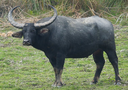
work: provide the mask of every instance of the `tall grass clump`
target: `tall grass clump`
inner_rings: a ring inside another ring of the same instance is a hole
[[[61,12],[63,9],[65,13],[66,10],[69,10],[71,13],[73,9],[77,11],[80,10],[87,11],[91,9],[92,9],[97,12],[99,13],[103,12],[101,11],[104,10],[112,13],[113,11],[114,9],[116,13],[117,10],[122,10],[123,12],[123,9],[127,6],[128,2],[127,0],[1,0],[0,5],[0,17],[4,17],[4,15],[6,15],[11,8],[18,5],[26,11],[28,12],[33,11],[39,11],[44,9],[47,4],[50,4],[59,8],[61,8]],[[112,9],[112,12],[111,11]]]
[[[23,9],[17,10],[14,12],[20,14],[20,16],[24,17],[29,16],[27,17],[37,16],[41,16],[43,19],[42,14],[48,12],[49,8],[47,6],[48,4],[52,5],[57,9],[58,13],[58,15],[70,16],[74,18],[78,18],[90,16],[95,15],[97,15],[101,17],[104,17],[110,20],[115,23],[117,22],[118,24],[126,21],[127,20],[119,21],[121,19],[118,19],[121,14],[122,16],[122,13],[127,13],[125,14],[126,16],[124,17],[127,17],[128,7],[128,0],[1,0],[0,5],[0,21],[1,23],[1,18],[6,18],[8,13],[10,9],[16,6],[19,6]],[[48,14],[44,16],[47,16],[51,15],[51,13]],[[125,23],[123,24],[126,25]]]

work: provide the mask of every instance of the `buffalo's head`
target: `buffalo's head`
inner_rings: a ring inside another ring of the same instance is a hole
[[[49,20],[43,23],[19,23],[15,21],[14,20],[12,16],[12,14],[13,10],[14,10],[18,7],[20,6],[17,6],[10,10],[8,14],[8,19],[11,24],[15,27],[23,30],[18,32],[17,32],[11,35],[14,37],[18,38],[22,38],[23,35],[24,40],[23,41],[23,45],[32,45],[35,41],[36,35],[40,33],[44,33],[48,31],[45,27],[51,24],[52,23],[53,23],[57,16],[57,12],[55,8],[53,6],[49,5],[54,11],[54,13],[53,17]],[[40,27],[40,31],[38,32],[37,32],[37,28],[39,30]]]

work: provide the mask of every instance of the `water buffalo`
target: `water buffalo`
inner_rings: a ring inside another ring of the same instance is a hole
[[[61,16],[57,16],[57,12],[55,8],[53,6],[49,6],[54,10],[54,15],[51,17],[44,18],[35,23],[19,23],[13,20],[12,13],[17,7],[15,7],[9,11],[8,15],[8,19],[9,21],[13,26],[22,30],[13,34],[12,36],[18,38],[22,38],[23,36],[23,45],[31,46],[44,52],[54,69],[55,75],[55,81],[53,85],[53,86],[58,87],[63,86],[62,80],[61,77],[65,60],[65,58],[82,58],[87,57],[92,54],[97,67],[96,70],[95,75],[93,79],[92,84],[96,84],[98,81],[101,72],[105,63],[104,56],[103,58],[103,54],[104,50],[107,54],[109,59],[114,69],[115,73],[115,84],[120,84],[121,78],[119,77],[118,62],[118,58],[116,54],[115,42],[114,37],[114,32],[113,25],[107,20],[103,18],[101,18],[97,16],[93,16],[85,18],[75,19],[69,17]]]

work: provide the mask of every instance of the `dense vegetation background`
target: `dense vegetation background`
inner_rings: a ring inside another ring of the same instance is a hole
[[[127,21],[128,13],[128,0],[1,0],[0,3],[0,17],[2,18],[6,18],[9,10],[15,6],[19,6],[21,7],[20,11],[19,9],[15,11],[15,16],[17,15],[16,13],[18,13],[18,17],[25,19],[27,17],[39,16],[39,18],[43,18],[45,15],[45,17],[51,15],[50,13],[43,15],[44,13],[49,12],[47,6],[45,6],[49,4],[52,5],[57,9],[58,13],[58,15],[61,15],[70,16],[74,18],[78,18],[85,17],[89,16],[96,15],[107,18],[107,19],[111,20],[114,24],[117,23],[124,25],[127,25],[128,23],[125,21]],[[1,24],[3,20],[0,19]]]

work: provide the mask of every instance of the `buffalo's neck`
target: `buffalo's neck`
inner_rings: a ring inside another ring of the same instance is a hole
[[[48,49],[48,37],[41,36],[37,36],[37,37],[33,45],[32,44],[33,47],[42,51],[46,51],[44,50]]]

